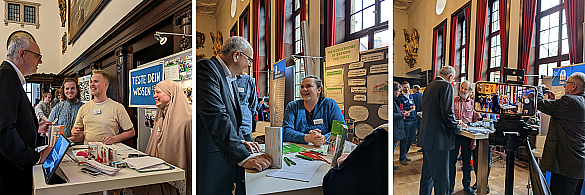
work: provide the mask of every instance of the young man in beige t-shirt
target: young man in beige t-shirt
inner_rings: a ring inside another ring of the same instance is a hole
[[[135,134],[135,130],[128,114],[123,105],[108,98],[106,93],[109,83],[109,76],[105,71],[99,70],[94,70],[90,82],[90,87],[91,93],[95,96],[93,100],[85,104],[79,109],[72,132],[73,137],[69,138],[74,142],[84,141],[84,145],[90,142],[102,142],[105,144],[113,144],[132,138]],[[122,133],[118,133],[120,128],[124,130]]]

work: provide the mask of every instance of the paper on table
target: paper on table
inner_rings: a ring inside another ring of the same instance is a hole
[[[155,157],[147,156],[143,156],[145,157],[129,158],[124,159],[124,163],[125,162],[135,167],[136,167],[137,170],[155,165],[165,163],[163,160]]]
[[[296,165],[287,166],[283,166],[283,168],[272,172],[266,175],[268,176],[279,178],[295,180],[309,182],[318,169],[323,163],[322,161],[308,161],[300,158],[294,157],[288,157],[296,163]]]

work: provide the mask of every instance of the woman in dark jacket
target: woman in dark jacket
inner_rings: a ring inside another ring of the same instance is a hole
[[[408,116],[409,115],[408,111],[407,113],[403,113],[401,107],[402,102],[398,97],[400,94],[401,89],[402,91],[402,85],[395,81],[393,83],[393,95],[394,93],[393,99],[394,97],[393,106],[393,120],[394,118],[393,127],[393,155],[398,144],[398,142],[406,137],[404,130],[404,123],[403,121],[404,117]],[[399,168],[398,166],[394,166],[394,170],[398,170]]]

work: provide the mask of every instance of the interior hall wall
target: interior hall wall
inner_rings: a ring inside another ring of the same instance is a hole
[[[27,2],[40,3],[39,10],[39,20],[40,26],[38,29],[34,26],[30,25],[25,25],[22,28],[20,24],[12,23],[8,23],[8,25],[0,24],[0,43],[2,43],[2,49],[0,49],[0,57],[2,60],[6,59],[7,50],[6,49],[6,42],[11,33],[18,30],[23,30],[32,34],[38,44],[43,57],[42,59],[43,63],[38,66],[37,73],[58,73],[60,70],[61,42],[61,34],[59,34],[60,29],[64,29],[61,25],[59,12],[58,1],[54,0],[50,1],[31,0],[27,0]],[[6,10],[6,5],[3,1],[0,5],[3,11]]]
[[[197,55],[204,54],[206,58],[210,58],[214,56],[213,49],[213,45],[214,45],[210,34],[212,31],[215,36],[217,31],[216,24],[216,20],[215,16],[211,15],[201,14],[197,14],[196,17],[196,31],[199,32],[204,33],[205,37],[205,41],[202,48],[196,49],[196,53]],[[224,33],[224,38],[226,38],[225,35]]]
[[[447,1],[444,10],[441,15],[436,15],[436,0],[421,0],[414,1],[411,7],[407,12],[407,29],[411,32],[413,27],[419,31],[419,40],[418,61],[413,69],[403,65],[406,69],[394,68],[394,76],[403,76],[408,72],[420,68],[423,70],[431,70],[432,58],[433,28],[447,18],[446,46],[446,58],[445,62],[449,63],[448,57],[450,48],[451,19],[451,15],[470,0],[453,0]],[[510,0],[510,23],[508,59],[509,68],[517,68],[518,56],[518,48],[520,8],[520,1]],[[469,55],[468,64],[470,65],[467,71],[469,80],[474,80],[474,66],[476,38],[477,18],[477,0],[471,0],[470,20]],[[404,49],[395,42],[394,49],[394,53],[404,53]],[[400,39],[404,39],[403,33],[397,31],[396,40]],[[484,69],[487,65],[488,61],[486,56],[483,63]],[[401,59],[395,55],[395,63]],[[487,80],[484,76],[481,80]],[[395,19],[394,25],[398,24]],[[395,17],[397,17],[395,10]]]
[[[404,60],[405,55],[404,44],[406,44],[403,29],[407,29],[409,33],[412,33],[412,29],[408,27],[408,16],[406,12],[397,10],[395,9],[393,12],[393,29],[396,34],[393,40],[393,75],[403,77],[409,71],[412,69],[408,67],[408,64]],[[423,56],[419,55],[419,61]]]
[[[143,0],[124,0],[122,1],[110,1],[93,21],[73,44],[68,46],[65,55],[61,55],[60,66],[58,73],[77,58],[117,23],[141,2]],[[65,28],[60,28],[57,38],[60,42],[63,32],[67,32],[67,22]],[[58,7],[54,9],[58,11]],[[60,49],[60,43],[58,45]],[[56,13],[57,17],[58,13]]]

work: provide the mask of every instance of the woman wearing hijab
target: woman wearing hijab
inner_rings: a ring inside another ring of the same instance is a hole
[[[176,181],[166,183],[149,185],[134,189],[135,194],[191,194],[191,156],[192,152],[191,148],[192,128],[192,112],[191,107],[180,86],[175,82],[165,80],[158,83],[155,88],[153,97],[156,101],[157,111],[152,132],[146,150],[147,154],[161,159],[168,163],[185,170],[185,176],[186,180]]]
[[[60,92],[60,96],[64,97],[65,100],[60,102],[56,104],[52,110],[48,119],[53,122],[55,119],[59,119],[55,125],[60,125],[65,126],[63,135],[67,138],[72,137],[71,130],[73,126],[79,109],[84,103],[80,101],[79,87],[77,79],[69,78],[65,78],[59,92]]]

